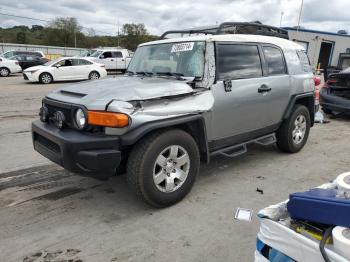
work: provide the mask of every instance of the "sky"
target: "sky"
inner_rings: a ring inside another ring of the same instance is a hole
[[[193,0],[177,0],[173,2],[164,0],[97,0],[93,1],[87,0],[4,0],[0,0],[0,13],[6,13],[21,16],[25,16],[45,20],[50,20],[56,17],[76,17],[81,25],[85,28],[93,28],[97,34],[107,33],[111,35],[116,35],[118,22],[120,26],[125,23],[144,23],[150,34],[159,35],[166,30],[177,29],[182,29],[210,25],[227,21],[244,22],[257,20],[270,25],[279,26],[282,13],[282,26],[293,26],[297,25],[299,12],[302,0],[203,0],[199,1]],[[350,31],[350,0],[304,0],[300,26],[311,29],[334,32],[343,29]],[[16,25],[29,25],[37,24],[46,25],[46,22],[6,16],[0,14],[0,27],[6,28]]]

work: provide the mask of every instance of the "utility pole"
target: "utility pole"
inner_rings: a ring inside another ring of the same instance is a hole
[[[280,17],[280,25],[279,25],[281,28],[282,24],[282,20],[284,13],[282,10]]]
[[[119,18],[117,21],[117,46],[119,47],[120,44],[119,39],[120,34],[119,27]]]
[[[297,30],[297,34],[299,31],[300,23],[302,14],[303,6],[303,4],[304,0],[301,0],[301,4],[298,18]]]
[[[77,46],[77,40],[76,35],[76,31],[74,28],[74,37],[75,49]]]

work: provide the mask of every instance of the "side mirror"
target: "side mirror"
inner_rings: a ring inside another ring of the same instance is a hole
[[[62,66],[60,64],[56,64],[55,67],[58,68]]]
[[[105,58],[104,55],[102,55],[98,58],[103,59]]]

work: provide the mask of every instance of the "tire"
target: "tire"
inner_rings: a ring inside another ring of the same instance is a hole
[[[50,75],[52,74],[47,73],[43,73],[41,74],[40,74],[39,78],[39,82],[43,84],[50,84],[53,80],[52,76]]]
[[[277,137],[277,145],[280,150],[284,152],[293,153],[299,152],[304,146],[308,138],[309,133],[311,125],[310,116],[309,110],[305,106],[301,105],[295,105],[291,114],[289,118],[284,121],[278,130],[276,135]]]
[[[143,201],[154,207],[164,207],[172,205],[183,199],[190,191],[194,183],[199,170],[200,162],[200,156],[197,144],[191,135],[180,129],[172,129],[153,133],[147,136],[135,145],[129,157],[127,165],[127,180],[129,185]],[[177,161],[171,163],[171,159]]]
[[[100,78],[100,76],[98,72],[94,71],[93,71],[91,72],[90,72],[89,76],[89,80],[95,80]]]
[[[3,67],[1,68],[0,69],[0,75],[1,77],[5,77],[9,76],[10,72],[11,71],[7,68]]]

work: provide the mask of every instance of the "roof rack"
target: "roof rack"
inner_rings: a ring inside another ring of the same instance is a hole
[[[212,35],[233,34],[251,34],[258,35],[273,36],[286,39],[289,39],[287,30],[272,26],[262,24],[258,21],[253,22],[225,22],[217,26],[213,26],[194,29],[177,30],[173,30],[167,31],[161,35],[160,39],[166,39],[166,36],[173,34],[189,35],[196,34]]]

